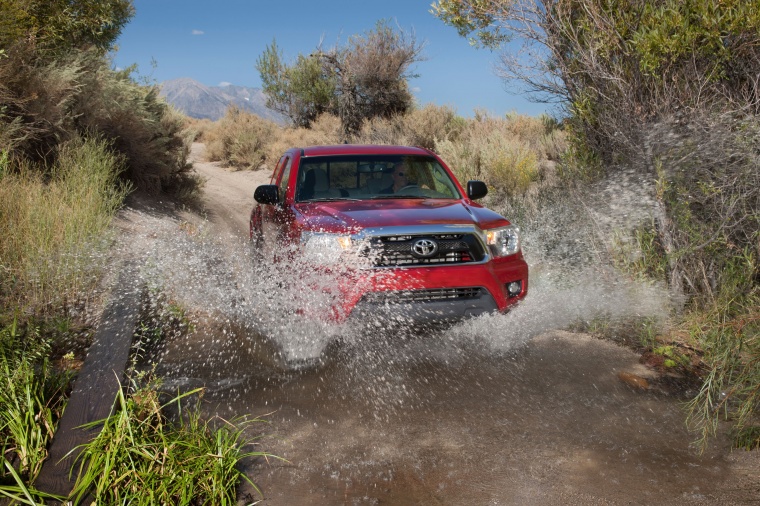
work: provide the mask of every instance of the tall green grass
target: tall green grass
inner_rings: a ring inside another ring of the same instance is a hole
[[[95,282],[100,268],[104,265],[109,225],[130,187],[120,182],[117,176],[123,167],[121,158],[113,153],[106,142],[92,138],[72,140],[62,146],[57,162],[45,173],[23,162],[13,170],[7,160],[0,172],[0,256],[0,292],[5,302],[4,307],[19,307],[22,311],[35,313],[70,303],[87,294]]]
[[[760,448],[760,361],[760,289],[756,289],[745,295],[733,294],[727,297],[719,297],[710,307],[688,313],[679,328],[690,340],[690,344],[702,350],[706,372],[701,389],[688,405],[688,424],[697,436],[696,444],[703,451],[724,422],[732,427],[735,446],[751,449]]]
[[[90,495],[97,504],[123,504],[151,506],[157,504],[186,505],[236,505],[236,488],[243,479],[256,487],[239,469],[241,459],[270,456],[265,453],[246,448],[252,444],[243,437],[243,430],[260,419],[227,421],[219,418],[208,421],[201,420],[199,402],[189,409],[181,404],[202,391],[195,390],[182,394],[161,405],[155,385],[137,389],[131,396],[119,392],[114,409],[114,414],[104,420],[91,424],[92,428],[102,425],[102,430],[93,440],[82,447],[78,462],[78,477],[70,498],[77,505]],[[169,420],[164,413],[169,407],[177,411],[176,420]]]
[[[34,482],[47,456],[47,446],[53,436],[65,404],[65,394],[71,379],[71,374],[54,369],[49,361],[50,347],[49,342],[41,337],[35,327],[29,328],[23,333],[14,322],[0,331],[0,417],[0,446],[3,458],[9,465],[0,470],[0,483],[6,482],[11,474],[11,468],[23,481]]]

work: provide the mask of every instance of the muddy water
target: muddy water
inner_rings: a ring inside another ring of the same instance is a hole
[[[705,504],[730,503],[726,490],[733,475],[724,448],[714,448],[701,457],[689,446],[693,436],[685,431],[680,399],[663,393],[638,391],[618,380],[619,371],[638,371],[637,357],[623,348],[582,335],[553,331],[505,352],[447,339],[445,333],[405,339],[376,335],[329,347],[320,364],[290,371],[269,354],[274,349],[231,325],[210,329],[227,335],[228,344],[213,363],[227,363],[228,367],[208,367],[208,353],[201,350],[203,330],[168,349],[160,372],[186,385],[206,384],[206,410],[226,418],[245,414],[263,417],[271,423],[252,427],[249,436],[264,436],[259,447],[288,460],[248,462],[246,471],[263,492],[263,505],[326,504],[474,504]],[[262,497],[245,487],[242,492],[254,500]]]
[[[311,505],[714,504],[757,504],[760,493],[760,460],[756,453],[729,452],[726,435],[719,436],[703,456],[696,453],[684,424],[683,397],[656,391],[640,391],[619,380],[619,372],[644,373],[631,351],[581,334],[557,331],[574,321],[597,316],[659,315],[667,306],[655,292],[600,278],[599,271],[573,279],[543,260],[531,262],[531,294],[522,306],[505,316],[486,318],[454,329],[399,336],[372,325],[330,329],[307,318],[294,318],[292,300],[304,291],[284,289],[274,266],[252,267],[243,239],[249,203],[242,204],[253,191],[241,183],[242,174],[223,184],[230,175],[210,164],[203,164],[204,176],[220,183],[207,188],[213,228],[189,215],[169,218],[162,213],[130,211],[123,216],[124,256],[144,259],[143,283],[156,287],[187,308],[196,328],[194,333],[165,343],[157,368],[168,390],[205,386],[203,408],[207,414],[225,417],[260,416],[269,423],[252,425],[246,432],[264,450],[284,458],[245,462],[245,472],[260,487],[262,494],[243,484],[241,498],[267,505]],[[548,251],[534,244],[533,251]]]

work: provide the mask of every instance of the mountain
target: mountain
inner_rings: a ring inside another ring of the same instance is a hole
[[[207,86],[190,78],[180,78],[166,81],[160,84],[160,93],[168,102],[188,116],[195,118],[204,118],[217,120],[223,117],[229,105],[236,105],[242,110],[252,113],[283,125],[287,121],[283,116],[271,110],[266,107],[266,97],[260,89],[233,85],[219,86]]]

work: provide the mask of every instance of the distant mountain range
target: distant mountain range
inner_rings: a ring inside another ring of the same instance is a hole
[[[229,105],[236,105],[242,110],[276,122],[283,125],[287,119],[266,107],[266,97],[261,89],[233,85],[219,86],[207,86],[190,78],[179,78],[173,80],[165,81],[160,84],[161,90],[160,95],[166,98],[167,102],[171,104],[185,114],[193,118],[217,120],[223,117]]]

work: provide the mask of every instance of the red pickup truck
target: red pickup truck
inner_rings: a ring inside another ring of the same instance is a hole
[[[289,149],[279,160],[272,175],[271,184],[259,186],[254,193],[255,205],[250,216],[250,238],[255,249],[279,261],[334,275],[333,285],[339,292],[328,319],[339,321],[355,317],[376,316],[389,313],[413,323],[455,321],[485,313],[504,311],[526,296],[528,288],[528,268],[521,251],[520,229],[501,216],[475,202],[487,194],[487,187],[482,181],[469,181],[465,190],[442,160],[434,152],[418,147],[368,145],[337,145]]]

